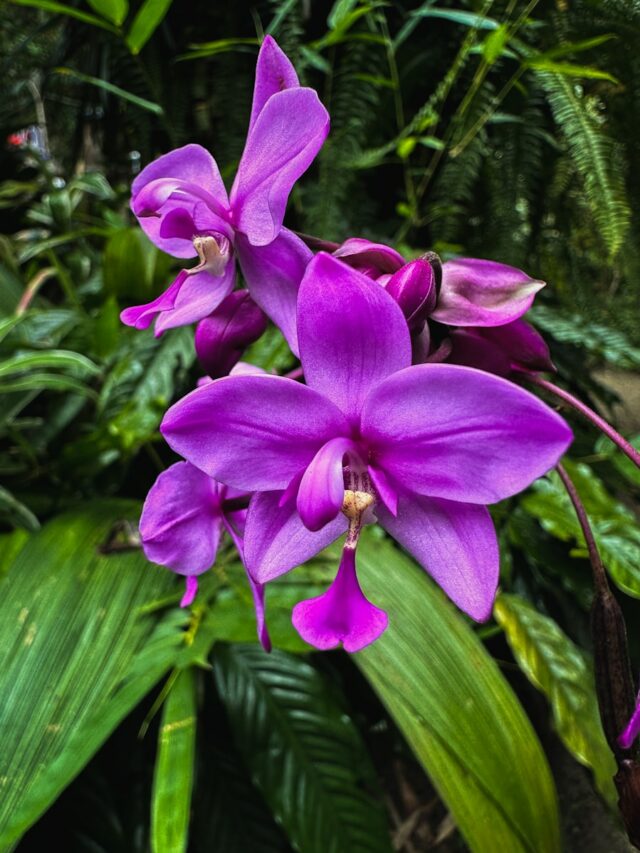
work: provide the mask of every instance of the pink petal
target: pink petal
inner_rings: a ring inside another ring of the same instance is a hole
[[[173,309],[180,290],[188,275],[187,270],[182,270],[174,281],[163,293],[150,303],[131,307],[123,310],[120,315],[120,320],[126,325],[131,326],[139,330],[148,328],[157,316],[162,313]]]
[[[180,602],[180,607],[183,608],[190,606],[194,600],[198,590],[198,583],[197,576],[190,575],[185,578],[185,592]]]
[[[512,372],[511,361],[507,355],[496,343],[486,338],[476,328],[471,327],[453,330],[450,336],[452,348],[446,360],[450,363],[472,367],[500,376],[506,377]]]
[[[297,509],[304,524],[309,530],[316,531],[335,518],[342,508],[344,497],[343,458],[348,451],[354,449],[354,443],[348,438],[335,438],[328,442],[319,450],[302,477],[297,498]]]
[[[249,129],[250,134],[258,116],[271,96],[278,92],[286,89],[299,87],[299,81],[293,65],[271,36],[266,35],[259,52],[256,69],[252,108]]]
[[[530,308],[536,293],[544,286],[544,282],[533,279],[521,270],[497,262],[470,258],[460,258],[443,264],[443,278],[437,306],[431,317],[439,322],[455,326],[495,326],[502,325],[518,318]]]
[[[144,552],[148,559],[184,575],[200,574],[210,568],[215,561],[221,530],[222,511],[218,484],[201,471],[186,462],[178,462],[160,474],[148,494],[143,507],[139,527]]]
[[[414,495],[403,494],[400,498],[397,517],[392,516],[383,506],[375,508],[379,523],[411,554],[442,588],[453,602],[476,621],[486,621],[491,615],[499,577],[499,552],[494,526],[486,507]]]
[[[627,726],[618,738],[618,743],[623,749],[627,750],[631,748],[634,742],[640,733],[640,693],[636,701],[636,708]]]
[[[564,420],[532,394],[505,380],[480,371],[454,365],[422,364],[403,370],[377,386],[367,398],[362,415],[362,433],[373,454],[372,462],[405,487],[420,494],[472,503],[493,503],[517,493],[555,466],[572,441],[572,433]]]
[[[311,250],[292,232],[283,228],[275,239],[267,246],[254,246],[241,234],[237,235],[235,247],[243,275],[253,299],[281,330],[293,352],[298,355],[298,348],[296,314],[299,286],[305,271],[313,256]]]
[[[318,649],[325,650],[333,648],[342,643],[347,652],[356,652],[375,641],[388,627],[388,615],[371,603],[364,595],[358,582],[355,566],[355,549],[345,547],[337,575],[328,590],[320,596],[299,603],[293,608],[292,619],[294,626],[304,640]]]
[[[183,281],[172,308],[161,312],[156,323],[156,333],[158,334],[168,329],[191,324],[199,321],[211,314],[232,291],[235,283],[235,266],[232,260],[227,266],[222,276],[214,276],[205,271],[187,275]]]
[[[247,290],[236,290],[229,294],[212,313],[199,322],[195,333],[194,342],[197,356],[200,364],[210,377],[217,378],[229,374],[241,357],[245,349],[262,335],[266,328],[267,320],[263,312],[252,299]]]
[[[247,517],[244,542],[244,556],[247,569],[257,583],[265,583],[287,572],[315,556],[346,531],[348,525],[345,517],[340,514],[317,532],[310,531],[303,523],[297,511],[294,498],[280,506],[281,491],[255,493],[251,500]]]
[[[374,243],[362,238],[350,238],[345,241],[333,252],[333,256],[342,260],[350,266],[360,270],[367,269],[370,277],[376,278],[380,275],[394,273],[405,264],[405,260],[397,251],[386,245]]]
[[[407,323],[397,303],[376,283],[327,254],[319,253],[310,264],[301,283],[298,301],[298,333],[302,366],[307,383],[336,404],[352,419],[357,419],[364,401],[370,389],[382,380],[411,363],[411,343]]]
[[[329,131],[329,116],[314,91],[307,88],[294,88],[279,92],[271,96],[259,114],[248,138],[231,193],[231,202],[235,228],[246,235],[251,244],[259,246],[267,245],[276,238],[281,228],[289,194],[294,184],[310,165],[323,143]]]
[[[225,484],[250,491],[285,488],[292,477],[309,464],[321,446],[334,437],[348,433],[348,425],[338,409],[311,389],[292,380],[264,374],[226,377],[214,381],[193,391],[169,409],[161,426],[161,431],[172,448],[195,465]]]
[[[208,200],[218,214],[229,206],[227,194],[216,163],[210,153],[200,145],[190,144],[165,154],[146,166],[132,183],[132,208],[135,212],[141,209],[144,196],[143,192],[151,183],[164,181],[164,184],[156,184],[166,198],[162,201],[164,215],[176,207],[190,209],[199,200]],[[194,257],[196,253],[189,241],[184,237],[161,237],[162,216],[140,216],[139,221],[147,236],[162,250],[177,257]],[[172,194],[181,185],[192,189],[199,188],[198,196],[193,196],[188,192],[180,198],[169,200]],[[151,201],[147,200],[144,204],[149,205]]]

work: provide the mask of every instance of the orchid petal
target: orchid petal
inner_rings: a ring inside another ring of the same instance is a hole
[[[160,474],[148,494],[143,507],[139,526],[144,553],[150,561],[166,566],[183,575],[199,574],[209,569],[215,560],[220,537],[222,516],[218,484],[205,474],[187,462],[178,462]]]
[[[211,314],[201,320],[196,329],[194,341],[197,356],[200,364],[210,377],[217,378],[228,374],[238,361],[246,348],[264,333],[267,323],[265,315],[252,299],[247,290],[237,290],[230,293]]]
[[[573,435],[564,420],[532,394],[505,380],[480,371],[454,365],[424,364],[403,370],[378,385],[366,400],[362,415],[362,433],[373,455],[374,463],[407,488],[420,494],[472,503],[494,503],[519,492],[554,466],[570,444]]]
[[[284,227],[278,236],[267,246],[254,246],[241,234],[237,235],[235,247],[244,278],[253,299],[281,330],[294,354],[298,355],[298,347],[296,317],[297,300],[300,283],[313,254],[298,236]]]
[[[122,311],[119,317],[124,324],[140,330],[148,328],[157,316],[162,313],[173,309],[180,290],[188,274],[186,270],[182,270],[172,284],[152,302],[137,306],[133,306]]]
[[[369,269],[372,273],[369,277],[376,278],[383,274],[393,274],[405,264],[404,258],[395,250],[383,244],[374,243],[362,238],[350,238],[345,241],[333,252],[333,256],[342,260],[349,265],[357,269]]]
[[[211,314],[232,291],[235,283],[235,266],[232,260],[227,265],[222,276],[214,276],[206,271],[188,274],[184,279],[171,309],[162,311],[156,323],[156,334],[172,328],[191,324],[199,321]]]
[[[634,742],[640,733],[640,693],[636,700],[636,707],[628,724],[618,738],[618,743],[621,748],[627,750],[632,748]]]
[[[254,605],[254,609],[256,618],[258,639],[265,651],[270,652],[272,648],[272,645],[267,626],[266,621],[265,592],[265,585],[256,582],[247,570],[246,574],[251,589]]]
[[[286,89],[299,87],[299,81],[293,65],[271,36],[267,35],[262,43],[257,60],[251,116],[249,126],[249,135],[259,115],[268,100],[273,94]]]
[[[320,596],[300,602],[293,608],[292,619],[294,626],[303,639],[314,647],[323,650],[331,649],[342,643],[345,651],[352,653],[360,650],[375,641],[388,627],[388,616],[384,611],[374,605],[364,596],[357,578],[355,566],[355,549],[345,547],[337,575],[328,590]]]
[[[329,115],[315,92],[307,88],[296,88],[278,92],[270,97],[259,114],[248,138],[231,193],[231,200],[235,229],[245,234],[252,245],[266,246],[275,239],[280,231],[289,194],[293,185],[311,164],[327,136],[329,128]]]
[[[443,263],[443,278],[437,306],[431,317],[439,322],[455,326],[498,326],[515,320],[530,308],[536,293],[546,284],[542,281],[535,280],[519,269],[493,261],[468,258],[461,258]]]
[[[384,507],[377,507],[376,512],[380,525],[403,546],[433,578],[458,607],[479,622],[487,621],[491,614],[499,577],[499,552],[495,530],[487,507],[413,495],[401,494],[397,517],[392,516]]]
[[[398,492],[383,471],[370,464],[368,467],[369,474],[379,498],[393,516],[397,515],[398,496]]]
[[[298,301],[298,335],[303,369],[307,384],[331,400],[352,418],[357,418],[369,390],[380,381],[411,363],[411,345],[408,327],[399,305],[379,285],[327,254],[321,252],[310,263],[301,284]]]
[[[507,377],[511,372],[511,362],[508,356],[496,343],[480,334],[478,329],[470,328],[455,329],[450,336],[452,348],[446,360],[450,363],[472,367],[500,376]]]
[[[222,378],[196,389],[169,409],[160,428],[171,447],[198,467],[225,484],[251,491],[285,488],[295,474],[308,465],[322,445],[332,438],[348,432],[348,425],[339,410],[313,390],[290,379],[268,375],[242,375]]]
[[[295,499],[291,498],[286,504],[280,505],[281,491],[255,493],[250,502],[245,531],[244,546],[244,556],[247,569],[257,583],[266,583],[300,565],[316,555],[346,531],[349,522],[341,513],[317,532],[310,531],[303,523],[297,511]]]
[[[187,575],[185,581],[185,591],[180,602],[180,608],[186,608],[192,604],[198,591],[198,583],[197,576],[191,575]]]
[[[335,518],[342,508],[344,497],[343,458],[348,451],[354,449],[354,443],[348,438],[334,438],[321,448],[307,468],[300,483],[297,499],[297,509],[304,524],[309,530],[316,531]]]

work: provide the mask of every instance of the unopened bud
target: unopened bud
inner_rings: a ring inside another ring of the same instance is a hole
[[[246,348],[260,337],[266,329],[267,321],[266,316],[251,298],[247,290],[239,290],[228,295],[213,313],[198,323],[195,334],[195,347],[199,362],[209,377],[216,378],[227,375],[240,359]]]
[[[430,313],[434,310],[436,302],[436,281],[433,266],[426,260],[421,258],[405,264],[402,268],[392,275],[385,286],[388,293],[397,301],[405,316],[411,332],[417,333],[421,331]]]

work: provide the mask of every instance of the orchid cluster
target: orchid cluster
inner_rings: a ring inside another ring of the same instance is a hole
[[[271,37],[266,37],[259,52],[247,142],[228,196],[214,158],[199,145],[188,145],[154,160],[133,182],[132,209],[149,238],[162,250],[178,258],[196,258],[154,302],[122,311],[122,322],[140,329],[155,323],[155,334],[195,322],[195,348],[206,377],[166,413],[160,432],[182,459],[159,476],[144,505],[139,531],[147,557],[186,577],[185,607],[195,598],[198,576],[214,564],[220,539],[226,533],[238,549],[254,597],[260,641],[269,649],[265,617],[265,585],[308,560],[339,538],[344,542],[335,580],[323,595],[296,604],[291,618],[300,635],[319,650],[341,645],[352,653],[375,641],[387,627],[389,615],[365,597],[357,577],[356,556],[362,528],[376,522],[423,567],[460,609],[479,622],[490,617],[499,579],[499,550],[488,506],[520,492],[557,464],[573,439],[569,427],[557,413],[512,379],[554,370],[545,341],[523,318],[543,283],[514,268],[488,260],[458,259],[442,262],[433,252],[410,261],[388,246],[353,237],[338,245],[289,231],[282,225],[291,188],[313,161],[329,132],[329,116],[313,89],[300,86],[295,69]],[[244,350],[264,332],[269,321],[279,327],[300,365],[290,376],[274,376],[241,361]],[[247,288],[236,290],[236,261]]]

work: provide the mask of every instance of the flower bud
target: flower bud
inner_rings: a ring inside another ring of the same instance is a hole
[[[417,259],[406,264],[399,270],[391,276],[384,286],[389,294],[394,298],[401,308],[406,318],[411,332],[418,333],[422,330],[428,317],[434,309],[436,301],[436,286],[434,270],[429,262],[423,259]]]
[[[452,350],[448,362],[473,367],[505,377],[515,371],[520,372],[544,371],[555,372],[555,367],[551,359],[548,347],[544,340],[536,330],[521,318],[502,326],[455,329],[451,334]]]
[[[266,328],[267,319],[262,311],[251,298],[247,290],[238,290],[228,295],[213,313],[198,323],[195,334],[195,347],[199,362],[209,377],[216,378],[227,375],[241,357],[245,349],[262,335]]]
[[[401,268],[405,262],[403,258],[397,251],[383,244],[378,244],[362,238],[348,238],[332,253],[335,257],[371,278],[375,280],[382,276],[393,274]]]

